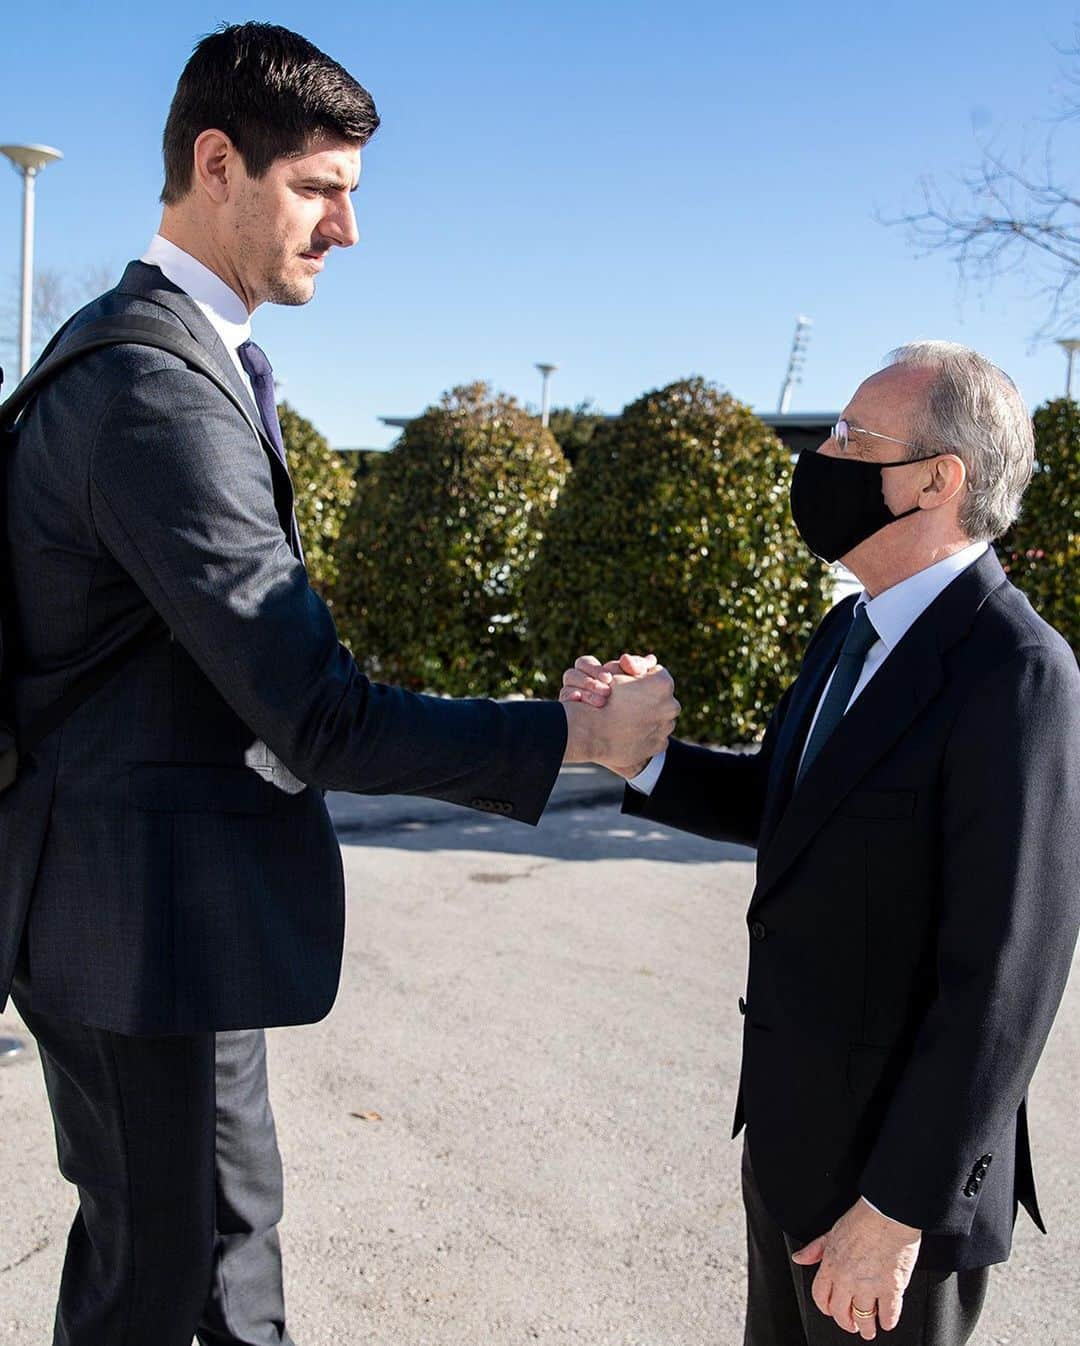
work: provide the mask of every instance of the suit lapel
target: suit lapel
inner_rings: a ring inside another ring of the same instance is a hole
[[[135,261],[129,263],[117,288],[118,292],[133,295],[167,309],[178,318],[193,338],[207,350],[223,379],[236,393],[245,407],[270,463],[274,484],[275,499],[285,535],[290,537],[293,506],[293,487],[286,467],[264,431],[260,414],[244,381],[240,376],[231,357],[216,331],[190,296],[171,283],[157,267]]]
[[[834,615],[833,628],[818,641],[808,653],[792,691],[792,697],[777,744],[767,786],[762,825],[759,837],[759,852],[765,850],[790,798],[795,774],[814,713],[828,678],[837,661],[850,621],[854,602],[854,598],[838,606]]]
[[[937,695],[945,679],[943,652],[967,634],[982,603],[1006,579],[992,549],[956,578],[914,623],[849,710],[796,787],[770,835],[763,835],[753,907],[765,896],[865,775],[902,737],[926,705]],[[818,698],[824,681],[819,671],[814,683]]]

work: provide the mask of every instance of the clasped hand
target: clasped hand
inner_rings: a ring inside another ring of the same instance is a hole
[[[655,655],[639,656],[624,653],[620,659],[602,663],[591,655],[582,656],[564,674],[559,698],[566,710],[570,730],[566,761],[594,761],[628,779],[639,773],[651,757],[664,750],[681,709],[670,673],[657,663]]]

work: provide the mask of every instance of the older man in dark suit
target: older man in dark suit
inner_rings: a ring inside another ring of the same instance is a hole
[[[266,1085],[263,1026],[314,1021],[330,1010],[341,971],[343,868],[322,792],[419,793],[535,824],[563,760],[625,761],[663,746],[677,707],[666,675],[638,684],[607,731],[585,707],[430,698],[369,682],[337,639],[329,612],[307,583],[267,358],[251,340],[249,315],[262,303],[305,304],[332,249],[357,242],[352,203],[362,148],[379,122],[370,96],[336,63],[287,29],[248,23],[205,38],[182,74],[165,131],[165,208],[159,235],[116,287],[74,317],[56,350],[103,317],[155,319],[198,344],[232,397],[177,356],[134,343],[92,353],[63,371],[30,403],[6,469],[9,596],[20,647],[9,689],[19,733],[80,680],[107,666],[114,674],[23,759],[15,784],[0,795],[0,1010],[11,992],[40,1049],[63,1173],[80,1188],[56,1316],[55,1346],[191,1346],[278,1346],[287,1341],[276,1228],[281,1212],[281,1171]]]
[[[903,1346],[958,1346],[969,1339],[981,1306],[990,1265],[1007,1259],[1018,1204],[1041,1227],[1028,1140],[1026,1093],[1065,986],[1080,920],[1080,677],[1072,650],[1008,581],[990,546],[1016,517],[1033,462],[1032,422],[1011,379],[973,351],[928,341],[899,349],[887,367],[860,386],[828,441],[798,461],[792,485],[793,516],[810,548],[828,561],[842,559],[865,587],[829,613],[809,643],[799,677],[780,701],[756,755],[718,752],[674,741],[663,755],[629,770],[624,811],[709,837],[758,847],[757,880],[747,917],[751,941],[736,1133],[746,1124],[743,1172],[749,1255],[747,1346],[820,1346],[884,1329]],[[641,666],[584,659],[565,675],[563,696],[603,705],[611,685]]]

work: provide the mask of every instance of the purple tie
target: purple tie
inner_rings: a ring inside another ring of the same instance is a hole
[[[286,454],[277,413],[272,367],[266,355],[254,341],[249,339],[240,344],[237,349],[241,364],[250,380],[256,403],[265,432],[282,464],[287,468]],[[303,550],[294,512],[291,520],[292,544],[299,558],[303,561]]]

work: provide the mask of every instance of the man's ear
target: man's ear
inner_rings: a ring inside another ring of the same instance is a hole
[[[194,185],[217,204],[222,204],[229,199],[240,164],[240,157],[230,138],[222,131],[215,129],[206,129],[198,136],[193,147]]]
[[[919,503],[921,508],[938,508],[952,501],[966,484],[967,477],[966,466],[957,455],[945,454],[930,460],[927,465],[930,470],[929,481],[924,484],[920,491]]]

